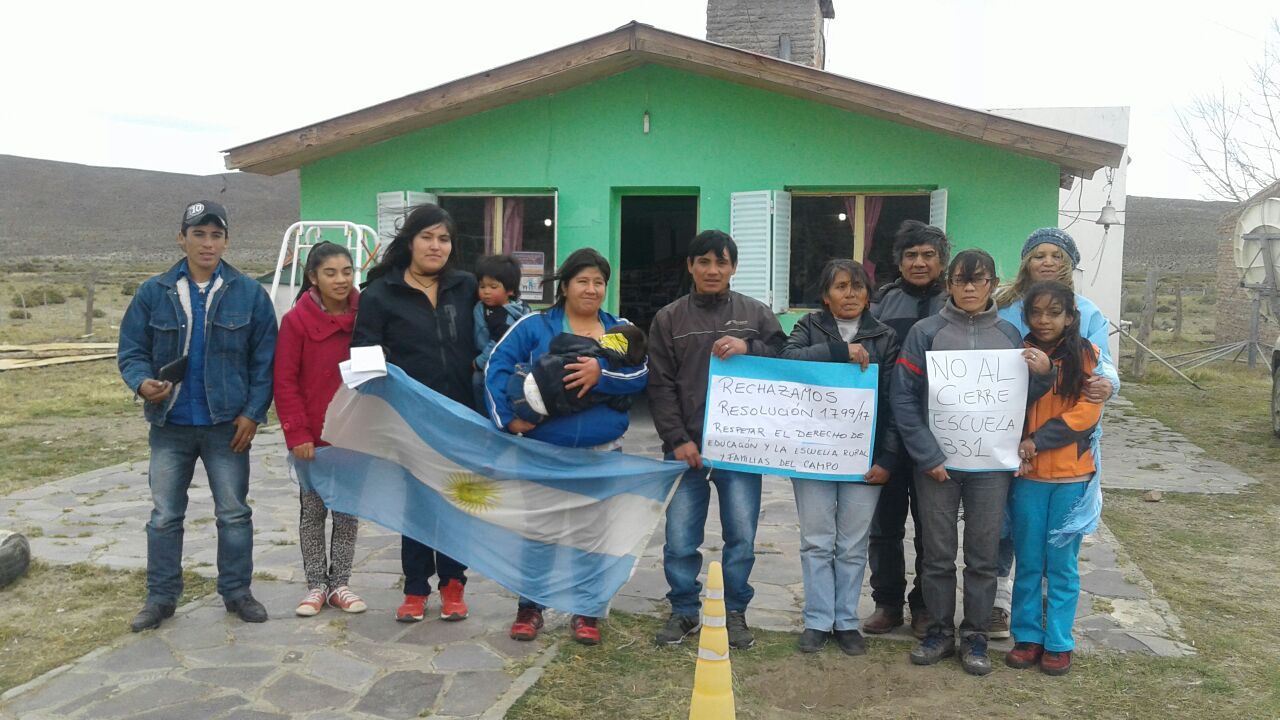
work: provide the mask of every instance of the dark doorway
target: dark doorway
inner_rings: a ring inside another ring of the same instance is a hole
[[[647,332],[658,310],[687,291],[689,283],[685,262],[687,248],[697,229],[697,196],[623,196],[621,200],[621,214],[619,290],[620,314]]]

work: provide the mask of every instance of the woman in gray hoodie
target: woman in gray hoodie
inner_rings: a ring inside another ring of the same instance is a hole
[[[962,500],[965,512],[964,559],[964,616],[960,628],[962,644],[960,658],[964,671],[981,676],[992,671],[987,652],[987,636],[995,597],[998,546],[1011,471],[949,471],[944,465],[946,457],[927,423],[926,353],[931,350],[1023,349],[1021,333],[1010,323],[999,318],[992,294],[998,282],[993,258],[982,250],[965,250],[952,259],[946,274],[949,298],[938,314],[915,323],[902,343],[891,394],[894,415],[903,445],[916,464],[915,489],[920,500],[925,552],[922,588],[931,621],[926,637],[911,651],[911,663],[928,666],[956,653],[954,620],[956,593],[957,518]],[[1023,354],[1031,370],[1028,403],[1051,387],[1052,364],[1042,351],[1028,350]]]

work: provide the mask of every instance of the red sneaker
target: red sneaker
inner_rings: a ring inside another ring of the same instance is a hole
[[[598,645],[601,641],[601,635],[597,625],[597,618],[578,615],[573,615],[570,623],[574,638],[578,642],[585,645]]]
[[[535,608],[519,608],[515,619],[510,630],[510,638],[520,641],[531,641],[536,638],[544,623],[542,612]]]
[[[1007,666],[1016,669],[1027,669],[1040,663],[1044,650],[1043,645],[1036,643],[1026,643],[1020,642],[1015,644],[1013,648],[1005,654],[1005,662]]]
[[[1041,659],[1040,667],[1043,673],[1053,676],[1067,675],[1070,671],[1072,662],[1072,651],[1058,652],[1046,651]]]
[[[404,601],[399,607],[396,612],[396,620],[400,622],[419,622],[424,618],[426,605],[428,596],[424,595],[405,595]]]
[[[440,615],[443,620],[450,621],[459,621],[468,617],[468,609],[464,601],[464,585],[459,581],[455,579],[449,581],[443,586],[439,590],[442,603]]]

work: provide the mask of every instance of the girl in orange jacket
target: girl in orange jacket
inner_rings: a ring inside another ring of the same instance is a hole
[[[1016,568],[1012,600],[1011,629],[1016,645],[1006,656],[1007,666],[1025,669],[1037,664],[1046,674],[1059,675],[1069,673],[1074,645],[1072,630],[1079,593],[1078,557],[1080,537],[1062,547],[1049,542],[1049,531],[1061,525],[1084,494],[1088,481],[1096,469],[1090,440],[1102,414],[1102,404],[1088,401],[1083,394],[1086,379],[1094,372],[1100,351],[1080,334],[1080,313],[1071,289],[1053,280],[1034,284],[1025,294],[1024,319],[1030,330],[1025,340],[1026,347],[1041,349],[1049,355],[1058,373],[1055,387],[1030,406],[1019,451],[1023,462],[1012,487],[1011,512]],[[1041,587],[1047,580],[1048,602],[1043,605]]]

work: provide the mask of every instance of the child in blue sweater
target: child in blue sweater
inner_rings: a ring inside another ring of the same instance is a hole
[[[484,375],[491,353],[508,328],[521,318],[531,313],[532,309],[527,303],[519,298],[519,284],[521,272],[518,262],[511,255],[492,255],[482,257],[477,261],[475,272],[478,282],[478,301],[474,308],[475,347],[480,351],[474,363],[473,385],[477,408],[484,408]]]

